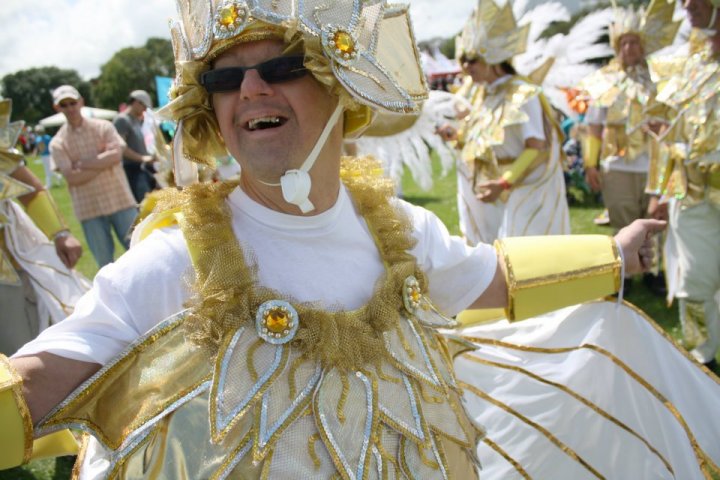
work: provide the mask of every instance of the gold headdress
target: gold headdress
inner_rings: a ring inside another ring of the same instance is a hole
[[[319,81],[340,96],[340,101],[345,108],[346,132],[367,125],[371,119],[369,108],[404,114],[419,112],[422,101],[427,97],[427,88],[414,39],[407,6],[389,5],[383,0],[177,0],[180,20],[170,25],[177,70],[174,98],[160,113],[178,121],[176,152],[181,151],[184,158],[200,163],[212,165],[215,157],[227,155],[207,94],[199,83],[199,75],[210,68],[211,61],[224,50],[235,44],[270,38],[284,39],[288,44],[301,44],[305,54],[305,65]]]
[[[643,44],[645,55],[648,55],[672,43],[680,26],[680,21],[672,22],[675,6],[675,0],[652,0],[647,10],[639,9],[639,10],[615,8],[614,13],[615,18],[609,27],[610,44],[617,53],[619,49],[619,41],[622,36],[628,34],[635,34],[639,36]]]
[[[528,24],[518,28],[509,0],[503,7],[498,7],[493,0],[479,0],[478,6],[469,19],[460,35],[456,39],[456,58],[460,59],[463,56],[470,58],[481,58],[488,64],[500,64],[525,51],[530,27]]]

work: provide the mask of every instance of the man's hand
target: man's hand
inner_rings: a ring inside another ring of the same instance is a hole
[[[142,155],[141,158],[141,162],[144,163],[151,163],[155,161],[156,160],[154,155]]]
[[[445,141],[452,141],[457,139],[457,130],[453,126],[448,124],[444,124],[436,129],[436,133]]]
[[[69,233],[65,235],[57,235],[54,240],[57,255],[65,266],[70,269],[74,267],[82,254],[82,247],[80,242],[73,235]]]
[[[653,236],[666,228],[667,222],[651,219],[641,219],[633,222],[628,226],[620,230],[614,237],[618,245],[622,250],[625,263],[625,273],[628,275],[644,272],[651,268],[654,256],[653,247]]]
[[[596,167],[587,167],[585,170],[585,176],[586,180],[590,187],[593,192],[599,192],[602,186],[601,182],[600,175]]]
[[[659,197],[655,196],[651,196],[649,202],[647,212],[649,217],[654,218],[652,219],[667,221],[668,219],[668,204],[665,202],[661,202]]]
[[[489,181],[483,182],[477,185],[476,190],[480,192],[476,196],[477,199],[483,202],[487,203],[491,203],[496,201],[499,197],[505,188],[502,183],[498,180]]]

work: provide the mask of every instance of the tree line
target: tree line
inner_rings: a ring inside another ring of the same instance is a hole
[[[84,97],[88,106],[117,110],[119,105],[127,100],[129,92],[136,89],[142,89],[148,91],[157,103],[155,76],[167,76],[174,77],[174,63],[172,47],[169,40],[158,38],[150,38],[144,46],[123,48],[114,54],[109,61],[102,65],[98,77],[89,81],[83,80],[77,71],[50,66],[32,68],[5,75],[0,81],[2,96],[13,100],[13,120],[24,120],[29,124],[36,124],[42,119],[55,113],[52,106],[51,92],[56,87],[63,84],[74,85]]]

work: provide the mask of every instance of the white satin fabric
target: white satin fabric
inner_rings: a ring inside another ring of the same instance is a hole
[[[37,296],[39,320],[38,331],[42,331],[51,324],[58,323],[73,312],[75,304],[84,293],[90,289],[90,282],[79,272],[67,269],[58,257],[54,246],[19,206],[11,201],[0,202],[0,214],[7,216],[7,221],[2,231],[7,249],[20,266],[28,275]]]
[[[720,399],[720,380],[696,363],[649,319],[633,308],[608,302],[595,302],[563,309],[544,316],[512,324],[505,321],[464,330],[463,335],[476,338],[478,350],[457,358],[455,365],[458,379],[466,384],[465,405],[473,418],[487,429],[487,436],[479,448],[483,479],[535,478],[578,479],[592,478],[633,479],[705,479],[699,465],[704,457],[720,465],[720,416],[716,415]]]

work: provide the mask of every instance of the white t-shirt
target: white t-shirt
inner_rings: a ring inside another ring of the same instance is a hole
[[[323,213],[308,217],[283,214],[269,209],[253,201],[238,188],[229,197],[233,228],[243,247],[247,261],[258,265],[259,283],[281,293],[286,301],[314,301],[329,309],[355,309],[365,304],[372,295],[375,282],[381,277],[384,267],[364,219],[358,215],[347,191],[342,187],[336,205]],[[187,285],[193,274],[184,238],[179,228],[167,228],[153,233],[118,259],[98,272],[92,289],[79,301],[73,314],[64,321],[42,332],[39,337],[18,351],[16,357],[45,351],[76,360],[104,364],[121,352],[125,347],[164,319],[180,311],[189,296]],[[497,262],[494,248],[483,243],[471,249],[458,237],[450,236],[442,222],[431,212],[397,199],[398,204],[412,219],[417,244],[410,253],[416,257],[419,267],[428,275],[430,300],[442,311],[451,316],[466,308],[483,293],[494,276]]]

